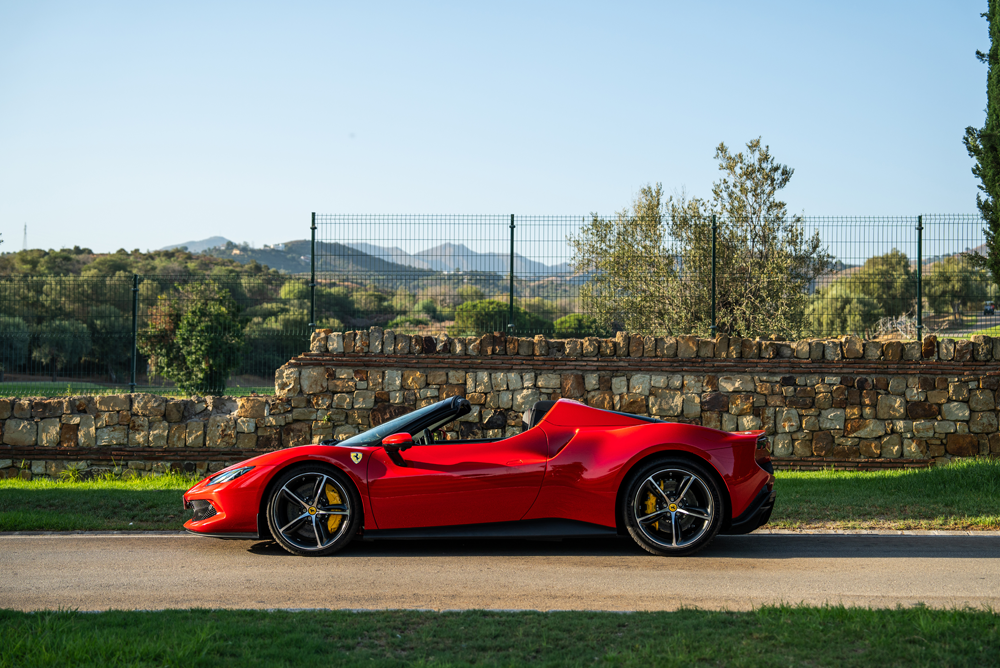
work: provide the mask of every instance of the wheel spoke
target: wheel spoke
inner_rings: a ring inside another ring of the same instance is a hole
[[[660,498],[660,499],[666,503],[670,503],[670,500],[665,493],[659,486],[652,477],[648,478],[644,484],[649,485]]]
[[[637,521],[643,524],[647,524],[656,520],[666,514],[670,512],[668,509],[663,509],[650,514],[640,517],[636,517]]]
[[[317,482],[315,487],[313,491],[313,496],[312,498],[314,506],[319,504],[320,499],[320,495],[323,489],[324,484],[326,479],[326,475],[322,475],[317,478]]]
[[[692,516],[705,521],[711,521],[711,516],[708,511],[700,508],[689,508],[678,508],[677,513],[681,513]]]
[[[678,529],[677,525],[676,518],[672,516],[670,522],[671,522],[672,544],[673,547],[677,547],[677,541],[678,537],[677,535]]]
[[[695,478],[693,475],[687,478],[684,483],[678,496],[677,495],[676,503],[680,503],[690,488]]]
[[[317,548],[322,548],[323,544],[319,534],[319,529],[317,525],[316,518],[315,516],[312,516],[312,522],[314,533],[316,538]]]
[[[291,527],[301,522],[305,518],[309,517],[309,513],[304,513],[297,517],[284,526],[279,529],[280,532],[283,533]]]
[[[289,490],[286,485],[282,487],[281,492],[288,496],[295,501],[300,504],[304,509],[309,507],[307,503]]]

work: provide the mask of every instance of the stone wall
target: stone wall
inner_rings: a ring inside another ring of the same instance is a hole
[[[0,477],[54,477],[67,468],[93,472],[128,469],[141,473],[155,473],[171,470],[199,473],[213,472],[239,460],[279,448],[309,443],[314,437],[329,438],[333,425],[323,421],[323,412],[310,408],[303,413],[305,398],[297,399],[259,396],[176,399],[147,394],[0,399]],[[314,428],[313,418],[320,420]]]
[[[766,429],[778,466],[805,468],[826,466],[875,467],[917,466],[958,457],[1000,453],[997,407],[1000,384],[1000,339],[893,341],[863,341],[855,337],[789,342],[756,339],[631,336],[621,332],[615,339],[515,338],[497,334],[462,338],[399,335],[378,328],[342,334],[319,329],[312,338],[311,349],[276,371],[276,396],[173,399],[144,394],[46,399],[0,399],[0,476],[54,476],[67,467],[93,471],[119,467],[147,473],[173,469],[204,473],[265,451],[332,438],[341,439],[413,409],[452,396],[468,397],[474,411],[446,429],[450,438],[499,437],[521,431],[521,413],[539,399],[571,398],[599,407],[728,430]]]
[[[1000,453],[997,409],[1000,375],[1000,340],[976,335],[972,340],[940,339],[930,335],[922,341],[871,341],[852,336],[791,342],[759,339],[638,336],[620,333],[614,339],[575,339],[519,338],[496,334],[474,337],[428,337],[401,335],[375,327],[367,331],[340,333],[319,329],[312,338],[310,352],[294,359],[276,373],[276,389],[281,396],[319,398],[337,409],[335,435],[347,434],[447,396],[464,395],[473,405],[473,412],[448,430],[450,438],[497,437],[520,430],[520,413],[539,399],[572,398],[599,407],[733,431],[763,428],[770,438],[774,455],[786,466],[865,461],[893,465]]]

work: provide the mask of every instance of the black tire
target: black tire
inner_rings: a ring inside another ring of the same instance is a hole
[[[266,510],[268,527],[274,540],[288,552],[301,556],[320,556],[332,554],[344,548],[357,533],[362,514],[361,502],[354,486],[344,474],[335,468],[319,464],[307,464],[291,468],[279,476],[272,488]]]
[[[653,554],[661,556],[685,556],[693,554],[707,546],[720,531],[726,506],[718,483],[708,466],[682,458],[665,456],[642,466],[631,473],[624,483],[626,492],[623,501],[624,524],[629,533],[639,546]]]

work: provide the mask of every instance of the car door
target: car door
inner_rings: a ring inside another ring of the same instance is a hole
[[[489,442],[446,441],[411,447],[401,453],[405,467],[393,462],[384,450],[375,450],[368,467],[370,503],[378,529],[396,529],[516,521],[524,516],[536,498],[546,470],[547,441],[542,429],[533,429],[510,438]]]

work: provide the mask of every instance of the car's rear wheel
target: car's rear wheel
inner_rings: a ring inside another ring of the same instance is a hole
[[[635,541],[646,550],[659,556],[683,556],[692,554],[708,545],[721,528],[725,505],[719,485],[706,466],[681,458],[666,457],[655,460],[635,471],[627,480],[623,511],[626,528]]]
[[[268,525],[273,538],[287,551],[300,556],[318,556],[331,554],[345,547],[356,534],[361,515],[360,501],[353,486],[342,473],[332,468],[320,465],[306,465],[293,468],[281,475],[274,484],[266,509]]]

